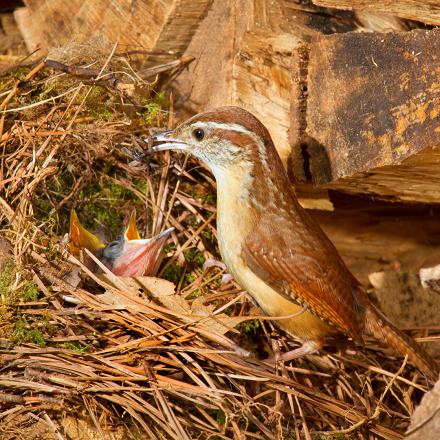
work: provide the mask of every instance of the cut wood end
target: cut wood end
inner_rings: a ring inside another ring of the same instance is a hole
[[[438,190],[439,177],[431,165],[438,162],[433,158],[437,153],[432,148],[440,144],[440,90],[438,78],[440,70],[440,30],[435,29],[430,31],[419,30],[405,33],[358,33],[336,34],[321,37],[304,49],[302,54],[295,54],[292,67],[293,85],[290,137],[292,152],[293,174],[299,180],[310,180],[314,183],[351,192],[378,193],[385,198],[394,198],[407,201],[440,201]]]

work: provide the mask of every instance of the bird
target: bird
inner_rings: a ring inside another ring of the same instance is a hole
[[[70,234],[69,251],[76,256],[80,255],[81,249],[86,248],[96,256],[115,275],[123,277],[134,277],[155,275],[162,259],[162,251],[166,242],[174,228],[170,228],[155,236],[149,239],[141,239],[139,232],[136,225],[136,217],[135,210],[132,211],[127,225],[118,239],[106,244],[95,235],[88,231],[80,222],[76,212],[72,209],[70,223]],[[86,260],[86,265],[93,269],[95,266],[92,261]]]
[[[397,328],[370,300],[365,289],[350,271],[333,244],[316,222],[299,203],[267,128],[250,111],[234,106],[225,106],[199,113],[172,130],[149,137],[144,156],[167,150],[175,150],[188,153],[203,162],[212,171],[217,183],[217,222],[219,250],[228,270],[241,287],[249,293],[266,315],[286,318],[275,320],[283,330],[301,343],[300,347],[279,355],[277,361],[287,361],[320,351],[329,335],[341,333],[362,344],[366,334],[371,335],[405,356],[429,378],[436,381],[439,374],[439,367],[435,360],[410,337]]]

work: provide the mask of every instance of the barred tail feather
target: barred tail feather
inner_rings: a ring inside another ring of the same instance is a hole
[[[422,372],[433,381],[438,380],[440,371],[438,363],[416,342],[410,337],[400,330],[379,311],[371,302],[366,308],[365,319],[365,331],[380,341],[384,341],[397,352],[403,355],[408,355],[408,359]]]

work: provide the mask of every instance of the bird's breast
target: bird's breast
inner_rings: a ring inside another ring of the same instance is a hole
[[[229,271],[240,286],[252,296],[267,316],[281,317],[298,314],[295,318],[279,319],[278,324],[289,333],[303,341],[311,340],[320,341],[329,331],[328,326],[301,306],[281,295],[277,292],[250,269],[243,257],[242,251],[246,237],[254,230],[256,222],[255,214],[245,200],[237,197],[237,191],[219,193],[217,204],[217,224],[219,248],[223,259]]]

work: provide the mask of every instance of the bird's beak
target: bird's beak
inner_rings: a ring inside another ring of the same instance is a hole
[[[176,137],[174,137],[174,131],[169,131],[156,135],[155,135],[148,139],[149,143],[153,143],[153,147],[147,151],[152,153],[169,150],[179,150],[188,151],[188,144],[184,142]]]
[[[130,277],[145,276],[150,276],[155,275],[159,267],[162,257],[162,250],[169,236],[175,228],[170,228],[163,232],[149,239],[129,239],[133,231],[129,232],[132,225],[129,225],[124,235],[124,245],[121,250],[120,254],[115,257],[112,263],[111,271],[118,276]]]
[[[96,236],[90,232],[86,230],[80,222],[75,210],[72,210],[70,220],[70,242],[68,246],[71,253],[76,256],[80,256],[80,249],[86,248],[93,253],[105,247],[105,244]]]
[[[138,230],[136,224],[136,211],[133,209],[130,215],[130,217],[128,225],[124,233],[125,239],[128,240],[140,240],[141,238]]]

